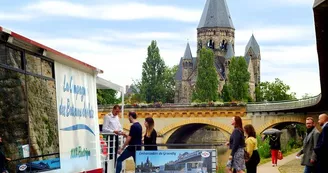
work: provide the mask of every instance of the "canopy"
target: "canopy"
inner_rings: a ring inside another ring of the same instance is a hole
[[[97,88],[98,89],[112,89],[123,93],[124,92],[124,88],[123,87],[105,79],[99,77],[98,76],[96,80]]]

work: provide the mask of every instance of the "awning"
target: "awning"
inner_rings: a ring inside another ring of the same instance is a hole
[[[124,88],[123,87],[105,79],[99,77],[98,76],[96,80],[97,88],[98,89],[112,89],[120,92],[124,92]]]

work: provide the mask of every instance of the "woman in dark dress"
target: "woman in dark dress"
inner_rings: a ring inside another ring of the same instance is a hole
[[[243,129],[242,122],[241,118],[238,116],[236,116],[232,118],[232,120],[231,125],[234,126],[234,129],[230,137],[230,141],[225,144],[228,145],[231,150],[231,155],[229,156],[229,160],[227,164],[227,168],[228,170],[227,172],[231,173],[236,171],[238,173],[244,173],[245,168],[246,170],[244,155],[245,140],[244,133]]]
[[[147,117],[146,119],[145,117],[145,121],[144,124],[146,128],[146,132],[144,138],[144,145],[154,145],[152,146],[145,146],[144,149],[147,150],[157,150],[156,142],[157,136],[157,134],[154,128],[154,122],[153,118],[149,117]]]

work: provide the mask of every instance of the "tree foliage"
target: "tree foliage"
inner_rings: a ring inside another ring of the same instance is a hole
[[[292,100],[296,99],[296,94],[293,92],[289,94],[288,93],[290,90],[290,86],[286,84],[283,83],[283,81],[277,78],[276,78],[274,82],[261,82],[259,86],[256,89],[256,101],[260,102],[261,101],[277,101],[288,100]]]
[[[193,92],[193,100],[198,100],[203,102],[208,101],[216,101],[218,98],[218,78],[216,70],[214,66],[214,54],[212,50],[203,48],[200,51],[200,55],[198,64],[197,79],[195,89]]]
[[[177,67],[170,68],[166,66],[164,61],[161,57],[156,41],[153,40],[148,48],[148,55],[145,62],[143,63],[142,70],[142,78],[140,83],[138,86],[140,90],[141,99],[148,103],[155,102],[173,102],[174,98],[174,89],[175,85],[174,76],[176,72]]]
[[[233,100],[231,93],[232,93],[231,87],[232,86],[228,83],[224,85],[222,90],[221,92],[222,100],[225,102],[229,102]]]
[[[313,97],[314,96],[308,93],[305,93],[302,97],[302,99],[305,99]]]
[[[244,57],[233,57],[230,61],[230,63],[228,67],[229,71],[228,76],[228,81],[225,85],[222,94],[224,101],[229,101],[234,100],[241,101],[248,100],[249,98],[249,87],[250,73],[248,72],[248,68],[247,63]]]
[[[121,99],[117,98],[116,99],[117,91],[110,89],[97,89],[97,101],[99,105],[112,104],[116,104],[120,102],[120,100]]]
[[[164,83],[163,83],[165,88],[165,92],[163,100],[166,103],[174,103],[175,89],[175,74],[177,73],[178,67],[176,64],[175,66],[171,67],[172,68],[168,67],[165,68],[164,79]]]

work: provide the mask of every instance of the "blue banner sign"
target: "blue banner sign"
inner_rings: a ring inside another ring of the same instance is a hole
[[[136,166],[135,173],[169,173],[173,172],[178,173],[216,173],[216,160],[217,162],[216,153],[216,149],[175,149],[173,150],[168,150],[146,151],[137,151],[136,156]]]

